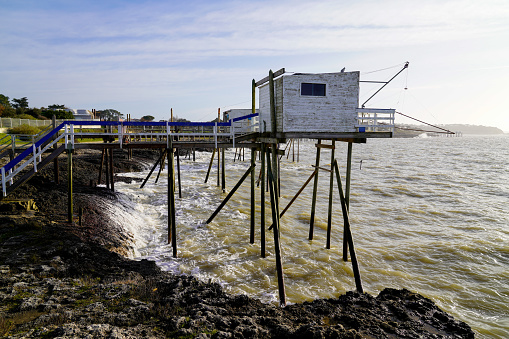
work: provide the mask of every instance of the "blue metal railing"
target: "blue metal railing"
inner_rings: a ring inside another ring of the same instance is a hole
[[[232,141],[233,147],[235,147],[235,128],[233,123],[243,120],[249,119],[258,115],[258,113],[236,118],[227,122],[133,122],[111,121],[79,121],[73,120],[65,121],[29,146],[12,160],[0,169],[1,175],[1,181],[3,196],[7,196],[7,182],[12,183],[15,176],[21,172],[28,164],[33,164],[34,172],[37,172],[37,164],[42,161],[41,157],[44,152],[64,138],[66,147],[74,148],[74,139],[76,135],[82,136],[101,136],[108,135],[118,137],[118,142],[122,149],[122,143],[125,136],[140,136],[144,135],[159,136],[166,138],[168,148],[170,138],[174,136],[197,136],[207,138],[213,138],[216,148],[218,141],[218,137],[229,137]],[[75,132],[75,126],[86,126],[117,127],[117,132],[110,131],[109,133],[101,130],[100,132]],[[171,127],[212,127],[212,131],[194,131],[193,133],[183,132],[173,131]],[[129,127],[160,127],[158,131],[129,132]],[[221,126],[228,131],[220,131]],[[22,165],[23,160],[26,160]]]

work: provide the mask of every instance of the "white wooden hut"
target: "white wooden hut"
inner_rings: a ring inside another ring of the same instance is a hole
[[[236,132],[259,132],[259,123],[258,125],[259,118],[256,116],[245,119],[240,120],[233,122],[234,126]],[[252,109],[231,109],[223,112],[223,120],[226,121],[232,120],[237,118],[241,118],[252,114]],[[259,110],[255,110],[255,113],[259,113]]]
[[[343,135],[361,132],[376,132],[376,128],[367,128],[362,124],[369,120],[360,118],[372,117],[369,123],[378,125],[378,120],[385,119],[380,117],[384,113],[394,112],[394,110],[376,109],[378,116],[373,119],[373,115],[366,109],[359,108],[359,82],[360,72],[355,71],[351,72],[321,73],[314,74],[302,73],[284,74],[274,80],[274,90],[277,126],[277,133],[289,136],[305,135],[310,133],[314,134]],[[270,94],[269,83],[265,81],[259,88],[260,132],[271,132]]]

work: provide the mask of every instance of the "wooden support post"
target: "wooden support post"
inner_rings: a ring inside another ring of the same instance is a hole
[[[351,175],[352,153],[352,148],[353,144],[352,142],[348,142],[347,161],[347,165],[345,195],[345,201],[347,209],[349,210],[349,203],[350,187]],[[343,259],[344,261],[348,261],[348,243],[346,235],[346,225],[344,226],[343,245]]]
[[[334,174],[335,148],[334,150],[334,147],[331,150],[331,162],[330,183],[329,194],[328,213],[327,234],[326,245],[326,249],[330,249],[331,238],[332,216],[333,196]],[[332,140],[332,146],[336,146],[335,145],[335,140]]]
[[[216,150],[214,147],[210,162],[208,168],[207,175],[206,173],[205,183],[207,183],[210,173],[212,167],[215,154]]]
[[[278,282],[278,286],[280,301],[280,306],[286,306],[286,300],[283,271],[280,242],[280,223],[276,180],[274,179],[278,177],[276,177],[273,172],[271,166],[270,154],[267,153],[268,176],[270,196],[271,200],[271,206],[274,229],[273,230],[274,241],[274,245],[276,260],[276,267]],[[277,159],[277,153],[273,153],[273,158],[275,155]]]
[[[181,181],[180,164],[179,150],[177,147],[176,151],[177,157],[177,173],[178,181],[179,197],[181,200],[182,196],[182,188]]]
[[[220,148],[217,148],[218,159],[217,166],[217,185],[219,188],[220,184],[220,179],[221,169],[220,171],[221,165],[221,153]]]
[[[114,191],[114,175],[113,158],[113,149],[110,149],[110,155],[109,159],[110,163],[110,176],[111,186],[111,190]]]
[[[167,150],[165,150],[160,156],[159,158],[153,166],[149,172],[149,173],[145,179],[144,180],[140,187],[141,188],[143,188],[148,180],[159,163],[160,163],[161,168],[163,166],[162,164],[162,160],[165,156],[167,152]]]
[[[349,212],[348,208],[346,204],[346,200],[343,192],[339,170],[337,163],[335,160],[334,164],[334,168],[336,173],[337,183],[339,191],[342,209],[345,227],[346,232],[345,235],[347,239],[350,252],[350,255],[352,260],[352,264],[357,292],[363,293],[363,291],[359,269],[354,247],[353,238],[351,231],[349,220]]]
[[[106,155],[105,162],[105,170],[106,188],[109,189],[110,189],[110,185],[109,168],[109,153],[108,149],[105,149],[105,157]]]
[[[158,173],[156,178],[155,183],[157,183],[161,173],[165,166],[164,167],[166,155],[166,150],[161,150],[161,154],[160,157],[154,166],[156,166],[158,162],[160,164],[159,167]]]
[[[250,243],[253,244],[255,240],[255,173],[254,169],[251,173],[251,203],[250,230]],[[251,167],[254,168],[256,164],[256,152],[255,148],[251,148]]]
[[[270,106],[271,122],[271,133],[273,138],[277,137],[276,136],[277,131],[276,110],[275,104],[274,85],[274,80],[273,82],[274,76],[272,70],[270,70],[269,73],[269,102]]]
[[[318,184],[318,169],[317,172],[314,179],[314,181],[312,199],[311,212],[310,219],[309,240],[313,240],[313,235],[315,218],[316,204],[317,194]],[[320,160],[320,153],[321,148],[317,146],[317,150],[315,164],[315,169],[319,168]],[[318,145],[322,144],[321,143],[321,139],[318,139]]]
[[[220,184],[220,179],[221,157],[220,148],[217,149],[218,158],[217,177],[217,185],[219,188]],[[221,122],[220,115],[220,108],[218,108],[218,117],[217,122],[219,123]],[[221,132],[220,131],[220,126],[217,126],[217,133]]]
[[[173,252],[173,257],[176,258],[177,256],[176,228],[176,221],[175,198],[175,194],[174,190],[175,186],[174,184],[175,180],[174,167],[174,156],[172,142],[170,139],[169,146],[166,152],[168,160],[168,218],[169,218],[168,222],[169,230],[171,230],[168,240],[169,242],[171,237],[171,241]]]
[[[222,192],[225,193],[225,187],[226,183],[225,174],[225,148],[223,148],[221,149],[222,161],[221,174],[222,178],[221,182],[222,188]]]
[[[292,139],[292,162],[295,162],[295,139]]]
[[[260,224],[261,226],[260,230],[261,244],[261,258],[265,258],[266,254],[265,253],[265,170],[265,154],[266,152],[265,147],[265,143],[261,143],[261,168],[260,172],[261,178],[260,177],[261,184],[260,190],[261,196],[260,200],[261,208]]]
[[[102,150],[101,161],[99,170],[98,185],[102,184],[101,183],[102,177],[102,173],[104,164],[105,156],[105,149]]]
[[[296,199],[309,183],[313,177],[317,174],[318,170],[316,168],[304,184],[299,190],[296,194],[288,204],[285,208],[280,214],[280,218],[282,218],[285,213],[291,206]],[[271,230],[272,229],[274,225],[269,226],[269,230]]]
[[[68,164],[68,218],[68,223],[73,223],[73,173],[72,144],[69,142],[67,146]]]
[[[208,224],[210,223],[225,205],[234,194],[239,187],[240,187],[247,177],[254,169],[256,167],[250,166],[248,170],[247,170],[239,181],[229,193],[226,198],[225,198],[211,216],[206,222]]]

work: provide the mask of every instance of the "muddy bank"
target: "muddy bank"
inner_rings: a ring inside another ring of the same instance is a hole
[[[129,252],[130,235],[124,232],[122,226],[109,219],[103,208],[105,204],[116,202],[116,195],[102,188],[88,186],[91,180],[96,182],[100,157],[98,152],[87,152],[76,155],[74,165],[75,206],[84,206],[86,211],[83,227],[66,223],[66,173],[64,160],[61,165],[61,184],[54,183],[51,167],[38,174],[16,193],[17,197],[31,198],[35,200],[38,211],[3,210],[0,214],[0,336],[19,338],[72,338],[81,337],[104,338],[164,338],[168,337],[193,338],[382,338],[390,337],[471,338],[475,336],[467,324],[457,321],[441,310],[430,300],[406,290],[385,289],[377,296],[350,292],[337,298],[292,305],[283,308],[265,304],[245,296],[234,296],[224,293],[219,285],[201,282],[189,276],[169,274],[160,270],[154,262],[129,260],[124,255]],[[127,161],[120,151],[115,154],[115,171],[137,171],[158,156],[157,152],[135,154],[137,161]]]

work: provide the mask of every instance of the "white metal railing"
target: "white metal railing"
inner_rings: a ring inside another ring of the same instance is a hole
[[[394,123],[395,109],[388,109],[366,108],[356,108],[357,116],[356,118],[357,122],[355,126],[358,132],[394,132]]]

